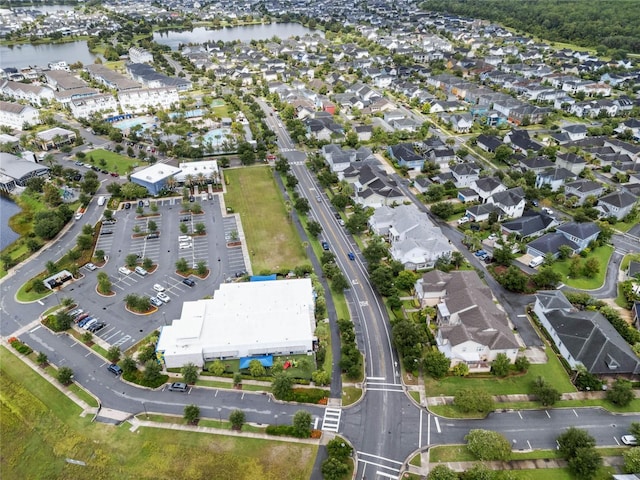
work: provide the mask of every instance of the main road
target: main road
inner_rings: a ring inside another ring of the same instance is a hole
[[[293,172],[298,179],[302,194],[308,198],[314,216],[323,226],[322,236],[336,255],[336,261],[352,285],[345,292],[352,319],[356,328],[359,346],[365,357],[366,367],[363,398],[356,405],[345,408],[295,405],[275,401],[269,395],[209,388],[194,387],[186,394],[140,389],[125,383],[107,371],[103,360],[67,335],[56,335],[32,321],[53,302],[45,299],[41,304],[18,304],[13,297],[21,284],[43,268],[44,263],[73,245],[80,226],[75,225],[45,252],[2,281],[1,322],[0,331],[5,337],[22,327],[20,338],[36,350],[45,352],[54,364],[72,366],[76,381],[100,398],[101,407],[132,413],[154,412],[181,414],[186,404],[199,404],[204,417],[226,418],[236,407],[244,411],[249,422],[265,424],[290,423],[292,415],[302,408],[310,412],[320,427],[328,412],[338,413],[339,419],[336,430],[353,444],[356,451],[358,479],[398,478],[406,460],[413,454],[431,445],[461,443],[471,428],[485,428],[503,433],[517,449],[540,448],[554,448],[556,436],[569,426],[585,427],[595,438],[598,445],[616,445],[620,436],[626,434],[631,421],[640,421],[640,415],[615,415],[597,408],[496,412],[481,420],[455,420],[440,418],[417,406],[407,394],[402,382],[397,358],[391,344],[390,326],[384,305],[369,283],[365,264],[352,237],[337,222],[332,208],[313,177],[304,165],[306,154],[297,150],[280,121],[266,104],[260,103],[268,114],[267,120],[278,136],[278,146],[289,161]],[[97,220],[98,212],[90,208],[83,223]],[[355,260],[349,260],[348,252],[356,253]],[[519,307],[509,312],[512,317],[520,311]]]

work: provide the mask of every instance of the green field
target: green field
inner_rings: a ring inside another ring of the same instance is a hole
[[[138,159],[134,159],[109,151],[102,149],[98,149],[87,152],[85,161],[102,169],[106,169],[110,172],[116,172],[122,175],[128,173],[135,167],[139,165],[141,161]],[[101,160],[105,160],[105,164],[101,163]]]
[[[244,438],[230,437],[152,428],[140,428],[133,434],[128,423],[118,427],[91,422],[91,416],[80,417],[81,409],[4,348],[0,346],[0,370],[2,374],[0,393],[0,436],[4,439],[0,467],[3,480],[24,479],[151,479],[166,478],[267,479],[309,479],[317,451],[317,446]],[[73,465],[66,462],[66,457],[86,462],[86,466]]]
[[[466,388],[483,390],[492,395],[529,394],[532,382],[539,376],[543,377],[546,381],[560,392],[565,393],[576,391],[559,361],[551,349],[547,346],[546,353],[549,360],[546,364],[532,364],[526,374],[500,378],[488,374],[481,377],[462,377],[450,376],[438,381],[430,377],[425,377],[425,383],[426,395],[430,397],[437,396],[453,396],[459,390]]]
[[[280,271],[284,269],[291,269],[298,265],[308,263],[301,241],[293,225],[289,220],[282,195],[277,186],[271,168],[260,166],[255,167],[225,170],[224,175],[228,182],[225,203],[228,208],[232,208],[234,212],[239,213],[247,243],[247,247],[251,255],[251,261],[254,273]]]
[[[606,245],[595,249],[590,253],[588,258],[594,257],[597,258],[600,266],[599,272],[592,278],[583,277],[575,278],[568,278],[569,268],[571,263],[571,259],[553,262],[552,269],[562,275],[562,282],[571,287],[586,290],[592,290],[600,288],[603,285],[609,260],[613,252],[613,247]],[[587,259],[582,259],[583,264]]]

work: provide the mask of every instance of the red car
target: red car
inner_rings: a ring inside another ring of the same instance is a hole
[[[119,174],[116,172],[112,172],[109,174],[113,177],[119,177]]]

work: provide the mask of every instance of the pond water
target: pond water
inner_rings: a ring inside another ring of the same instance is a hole
[[[20,212],[20,208],[9,198],[0,195],[0,250],[2,250],[19,238],[19,235],[9,227],[9,219],[16,214]]]

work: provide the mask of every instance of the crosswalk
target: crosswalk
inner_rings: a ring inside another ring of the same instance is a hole
[[[338,408],[327,408],[326,407],[322,424],[322,430],[337,433],[339,430],[341,415],[342,410]]]
[[[373,391],[396,392],[403,392],[404,390],[402,384],[396,383],[389,383],[385,381],[387,379],[384,377],[366,377],[366,392]]]

